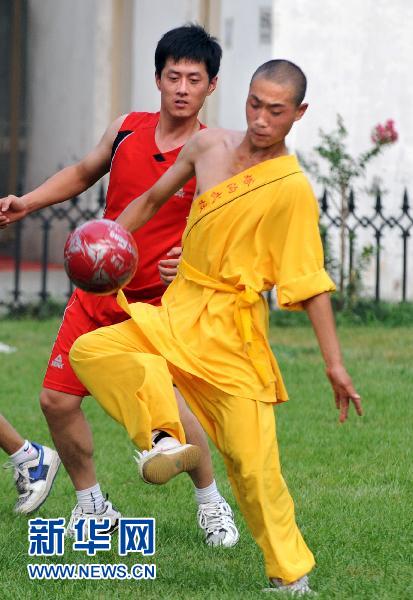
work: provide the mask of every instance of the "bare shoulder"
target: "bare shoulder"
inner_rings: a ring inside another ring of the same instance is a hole
[[[108,127],[105,133],[105,135],[106,135],[114,140],[123,122],[127,116],[127,114],[123,114],[115,119]]]
[[[191,138],[198,151],[206,151],[215,146],[225,144],[223,145],[232,146],[234,138],[239,132],[221,128],[207,128],[198,132]]]

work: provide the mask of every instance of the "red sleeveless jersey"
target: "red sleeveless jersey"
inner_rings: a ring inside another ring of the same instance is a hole
[[[155,129],[159,120],[159,113],[147,113],[135,112],[128,115],[123,122],[113,145],[109,182],[104,217],[115,220],[129,203],[146,191],[157,181],[176,160],[182,147],[161,153],[155,142]],[[196,182],[194,177],[180,190],[165,203],[154,217],[134,234],[139,253],[139,262],[136,275],[124,291],[130,303],[140,301],[160,305],[160,300],[166,288],[159,278],[158,261],[163,258],[167,258],[167,253],[172,247],[181,245],[181,239],[195,191]],[[99,297],[99,303],[96,296],[77,290],[78,295],[85,309],[99,321],[106,320],[100,318],[99,304],[105,314],[109,308],[104,297]],[[113,296],[106,297],[113,309]]]

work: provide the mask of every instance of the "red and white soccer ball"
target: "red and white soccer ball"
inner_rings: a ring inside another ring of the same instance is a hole
[[[119,224],[107,219],[99,219],[89,221],[75,229],[68,237],[64,250],[64,264],[67,275],[75,285],[86,291],[101,295],[106,295],[116,292],[130,281],[136,272],[138,260],[138,250],[132,235]]]

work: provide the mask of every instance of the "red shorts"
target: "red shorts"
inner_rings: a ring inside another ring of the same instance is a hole
[[[83,305],[75,290],[68,303],[64,312],[63,319],[52,350],[42,387],[82,397],[89,395],[88,391],[79,380],[70,366],[69,357],[69,352],[75,340],[82,335],[103,326],[115,324],[130,318],[117,304],[114,296],[95,297],[96,310],[94,315],[99,315],[99,320],[94,319]]]

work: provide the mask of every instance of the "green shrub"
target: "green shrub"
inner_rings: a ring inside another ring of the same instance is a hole
[[[400,326],[409,327],[413,326],[413,302],[408,302],[402,303],[376,302],[373,300],[361,299],[354,303],[351,308],[347,308],[343,309],[338,296],[333,295],[332,299],[337,325],[374,325],[381,324],[390,327],[396,327]],[[310,322],[305,312],[293,312],[282,310],[275,310],[270,312],[270,324],[279,327],[302,326],[309,326]]]
[[[51,299],[46,300],[48,301],[30,303],[30,304],[12,306],[12,305],[7,306],[1,319],[27,319],[25,318],[42,320],[57,316],[62,316],[65,307],[65,303]]]

